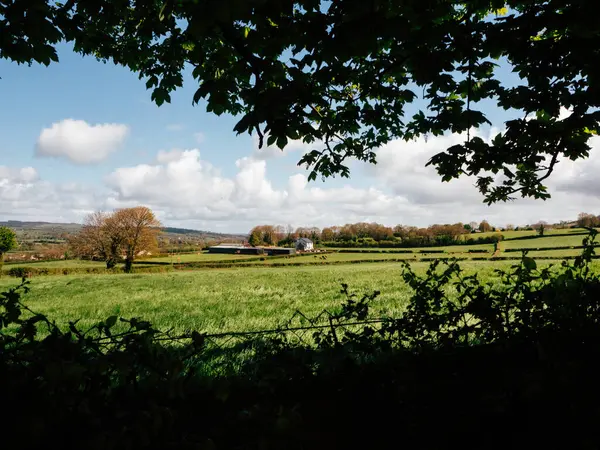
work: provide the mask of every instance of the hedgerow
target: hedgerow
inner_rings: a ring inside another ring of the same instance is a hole
[[[342,286],[346,301],[335,311],[325,311],[315,319],[301,315],[302,324],[262,332],[206,334],[199,330],[176,336],[159,330],[140,318],[125,319],[112,316],[87,329],[72,321],[64,327],[26,307],[28,280],[0,295],[0,395],[8,413],[3,419],[3,443],[24,448],[154,449],[175,448],[225,449],[390,448],[398,443],[423,448],[460,447],[483,448],[519,446],[584,448],[595,443],[595,425],[600,417],[596,362],[600,354],[600,276],[589,267],[595,253],[590,236],[581,255],[574,260],[541,269],[527,256],[507,270],[497,270],[499,282],[482,282],[477,274],[465,275],[456,260],[435,260],[421,277],[405,262],[402,279],[413,291],[405,313],[397,317],[374,317],[370,311],[380,292],[357,296]]]

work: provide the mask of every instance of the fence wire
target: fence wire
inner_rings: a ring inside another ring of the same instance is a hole
[[[269,329],[246,331],[237,331],[214,333],[199,333],[207,349],[225,349],[235,347],[242,347],[250,345],[267,338],[272,339],[276,338],[292,344],[313,345],[315,332],[332,331],[337,337],[349,333],[357,332],[368,326],[378,328],[383,324],[393,319],[385,317],[371,318],[363,320],[355,320],[334,314],[325,309],[315,316],[311,317],[298,310],[285,322],[280,326]],[[167,340],[184,340],[193,339],[192,334],[187,333],[176,337],[169,336],[163,339]]]

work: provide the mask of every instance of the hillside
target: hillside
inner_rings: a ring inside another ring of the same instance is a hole
[[[62,223],[15,221],[11,220],[9,221],[0,221],[0,226],[6,226],[12,228],[16,232],[19,242],[36,243],[41,243],[62,242],[71,234],[78,232],[81,228],[81,224],[73,223]],[[241,241],[247,239],[247,236],[240,234],[229,234],[198,230],[170,227],[165,227],[161,238],[170,242],[183,241],[190,243],[204,241],[204,242],[221,241]]]

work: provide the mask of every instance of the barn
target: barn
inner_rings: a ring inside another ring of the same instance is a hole
[[[295,246],[297,251],[310,251],[314,249],[314,246],[313,241],[307,238],[300,238],[296,241]]]
[[[228,244],[219,244],[221,245],[212,246],[208,248],[208,253],[221,254],[229,254],[252,255],[259,255],[264,254],[263,248],[253,247],[248,247],[240,245]]]
[[[268,256],[286,255],[290,255],[295,254],[296,250],[294,248],[272,247],[266,247],[264,248],[263,249],[265,254],[270,255]]]

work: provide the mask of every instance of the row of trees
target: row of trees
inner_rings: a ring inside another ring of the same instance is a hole
[[[139,206],[140,207],[118,209],[110,213],[106,212],[96,212],[89,215],[85,218],[82,230],[70,239],[70,247],[74,255],[78,257],[105,261],[107,269],[114,268],[119,261],[124,260],[125,272],[131,272],[134,259],[141,254],[155,251],[158,247],[157,240],[161,225],[151,210],[147,207]]]
[[[333,243],[364,242],[373,241],[377,243],[385,242],[389,243],[401,241],[407,242],[438,243],[451,243],[461,240],[461,236],[477,231],[485,232],[494,231],[493,227],[485,220],[478,224],[474,222],[470,224],[457,223],[453,224],[437,224],[424,228],[400,225],[393,227],[386,226],[378,223],[370,223],[362,222],[340,226],[333,226],[320,229],[316,227],[302,227],[294,229],[290,226],[274,225],[260,225],[253,228],[249,235],[249,244],[254,246],[261,245],[292,245],[295,240],[302,237],[310,238],[317,243]]]
[[[296,239],[304,237],[309,238],[318,243],[321,238],[321,230],[316,227],[300,227],[295,229],[289,225],[285,226],[279,225],[260,225],[255,227],[250,231],[249,238],[249,244],[254,246],[267,245],[277,245],[281,246],[292,245]]]
[[[577,227],[600,227],[600,215],[597,216],[593,214],[583,212],[578,215],[577,222]]]

